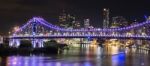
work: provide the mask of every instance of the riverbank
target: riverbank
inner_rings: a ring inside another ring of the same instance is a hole
[[[64,50],[67,45],[55,44],[53,44],[53,45],[45,47],[39,48],[25,47],[21,47],[15,48],[17,47],[11,47],[7,46],[6,48],[6,46],[2,46],[1,44],[0,48],[0,55],[11,55],[24,54],[43,54],[41,53],[48,54],[57,54],[61,52],[63,50]]]

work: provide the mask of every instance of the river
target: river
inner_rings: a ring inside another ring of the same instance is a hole
[[[87,45],[83,45],[77,48],[72,47],[68,50],[65,50],[61,53],[57,55],[46,55],[42,54],[36,55],[32,54],[26,55],[19,55],[5,56],[1,56],[0,59],[0,66],[150,66],[150,56],[149,51],[136,49],[137,48],[120,48],[116,46],[111,46],[103,48],[100,47],[96,45],[91,46]]]

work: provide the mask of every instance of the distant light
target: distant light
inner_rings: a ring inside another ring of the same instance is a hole
[[[147,15],[144,15],[145,20],[149,19],[148,18]]]
[[[104,12],[105,11],[108,9],[104,8]]]
[[[19,30],[19,26],[15,26],[14,29],[15,32]]]

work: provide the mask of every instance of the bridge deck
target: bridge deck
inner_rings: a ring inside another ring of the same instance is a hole
[[[35,37],[31,36],[27,36],[21,37],[23,36],[19,37],[20,36],[16,37],[8,37],[11,39],[44,39],[57,38],[101,38],[114,39],[135,39],[146,40],[150,40],[150,37],[146,36],[141,36],[137,37],[133,36],[128,37],[122,36],[116,36],[118,37],[114,36],[33,36]]]

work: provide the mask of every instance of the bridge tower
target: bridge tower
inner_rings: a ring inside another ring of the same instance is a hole
[[[20,40],[18,39],[10,39],[9,42],[9,46],[14,47],[19,47],[20,43]],[[15,35],[14,34],[14,36],[15,36]]]
[[[20,43],[20,39],[10,39],[9,42],[9,46],[14,47],[19,47]],[[16,27],[15,26],[13,30],[14,32],[19,30],[19,27],[17,26]],[[13,36],[17,36],[18,35],[14,33]]]
[[[15,37],[22,35],[22,36],[29,35],[31,36],[27,39],[31,41],[32,45],[34,48],[39,47],[43,47],[43,39],[36,38],[36,35],[37,37],[40,33],[39,32],[43,33],[41,32],[44,30],[40,31],[38,30],[40,30],[39,27],[41,26],[38,21],[38,18],[37,17],[33,17],[32,19],[27,22],[27,24],[25,24],[25,26],[19,28],[19,26],[17,30],[15,30],[15,34],[14,32],[12,36]],[[19,41],[23,40],[27,40],[25,39],[21,39],[19,38],[15,39],[13,38],[9,40],[9,46],[16,47],[20,47],[18,46],[22,43]],[[29,38],[32,37],[34,38]]]
[[[38,22],[37,24],[38,20],[35,18],[34,17],[31,25],[33,27],[31,29],[32,33],[31,33],[33,38],[31,39],[32,43],[32,45],[34,48],[39,47],[43,47],[43,40],[41,39],[36,39],[35,36],[39,34],[37,34],[38,28],[38,24],[37,26]]]

